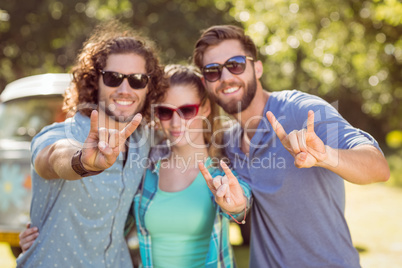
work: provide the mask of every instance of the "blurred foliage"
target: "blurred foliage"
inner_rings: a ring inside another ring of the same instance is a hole
[[[402,187],[402,131],[398,130],[393,130],[395,131],[392,131],[386,135],[386,142],[388,146],[388,147],[393,149],[393,153],[388,155],[387,159],[391,172],[390,180],[389,180],[388,184],[391,185],[395,186]]]
[[[390,132],[386,135],[386,142],[388,146],[389,147],[394,149],[401,148],[402,150],[402,131],[399,130],[395,130]]]
[[[228,13],[228,6],[222,9],[216,8],[213,0],[200,0],[194,1],[174,0],[35,0],[1,0],[0,8],[0,93],[5,85],[14,80],[25,76],[49,72],[67,72],[73,63],[80,48],[93,29],[99,22],[116,18],[132,27],[156,42],[161,52],[161,58],[164,63],[180,62],[188,62],[193,50],[194,44],[200,35],[200,31],[214,24],[237,23]]]
[[[260,48],[261,59],[264,64],[264,73],[263,82],[266,89],[270,90],[297,89],[321,96],[330,102],[338,101],[341,114],[352,124],[370,132],[383,143],[386,133],[396,129],[402,129],[402,108],[400,104],[402,99],[402,3],[397,0],[371,1],[349,0],[328,1],[318,0],[233,0],[219,0],[234,6],[230,10],[230,14],[242,23]]]
[[[397,152],[387,157],[387,161],[389,165],[391,171],[391,175],[388,183],[386,184],[394,186],[402,187],[402,149]]]
[[[33,0],[4,0],[0,4],[0,91],[11,81],[29,75],[50,72],[66,72],[72,64],[83,42],[100,21],[117,18],[146,35],[157,43],[163,63],[188,62],[201,30],[215,24],[231,23],[244,26],[248,34],[252,36],[259,48],[265,71],[262,81],[265,88],[272,91],[294,88],[320,96],[330,102],[338,101],[340,111],[350,123],[371,133],[381,142],[385,142],[385,135],[393,130],[402,129],[402,108],[400,104],[402,97],[402,4],[399,0],[375,0],[371,1],[349,0],[327,1],[317,0],[192,0]]]

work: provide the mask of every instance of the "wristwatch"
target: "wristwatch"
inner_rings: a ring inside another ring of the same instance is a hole
[[[82,177],[85,177],[97,175],[103,172],[103,170],[99,171],[90,171],[86,170],[82,164],[81,159],[82,154],[82,150],[78,150],[73,156],[71,160],[71,164],[72,168],[76,173]]]

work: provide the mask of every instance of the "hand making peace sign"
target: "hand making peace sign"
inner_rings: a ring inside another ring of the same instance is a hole
[[[98,128],[98,112],[95,110],[91,112],[90,131],[82,149],[82,154],[81,161],[85,169],[92,171],[105,170],[114,164],[119,154],[124,148],[125,142],[130,135],[136,130],[142,119],[141,114],[136,114],[132,120],[124,129],[120,131],[116,129]]]
[[[220,161],[220,164],[226,176],[217,176],[213,178],[212,177],[208,170],[202,162],[199,163],[199,168],[209,188],[215,197],[216,203],[224,210],[231,213],[236,214],[244,211],[247,201],[247,199],[244,194],[243,190],[238,181],[229,168],[223,161]]]
[[[307,124],[307,129],[295,130],[287,134],[280,123],[276,119],[272,112],[268,111],[266,115],[275,132],[282,144],[285,148],[295,159],[294,163],[296,167],[301,168],[308,168],[316,165],[326,160],[327,156],[325,146],[323,142],[316,134],[314,130],[314,112],[310,110],[308,113]]]

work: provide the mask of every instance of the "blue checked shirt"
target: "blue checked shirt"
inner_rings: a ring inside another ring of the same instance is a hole
[[[112,166],[100,174],[72,181],[62,179],[44,180],[32,169],[33,194],[30,214],[33,226],[38,227],[40,233],[30,249],[17,259],[17,267],[123,267],[132,267],[129,251],[123,234],[125,221],[145,168],[141,166],[142,160],[147,159],[150,147],[145,130],[141,126],[129,137],[129,145],[128,158],[125,165],[123,165],[123,152]],[[62,122],[45,127],[34,139],[32,143],[32,165],[38,153],[47,146],[61,139],[74,139],[83,143],[88,135],[90,128],[90,118],[77,113],[74,117]]]
[[[159,173],[158,167],[160,162],[157,162],[155,170],[147,169],[140,191],[136,195],[134,199],[134,213],[136,221],[142,264],[145,268],[153,267],[152,254],[152,246],[151,237],[145,225],[145,215],[158,189]],[[223,212],[217,204],[215,203],[213,194],[210,191],[210,196],[216,208],[216,214],[210,240],[208,253],[205,262],[205,267],[224,267],[226,268],[235,267],[233,252],[229,239],[229,215]],[[241,185],[248,200],[247,208],[249,208],[251,204],[251,192],[249,186],[244,181],[239,180],[240,185]],[[215,177],[219,175],[223,176],[224,172],[218,169],[209,167],[209,171],[212,177]],[[243,213],[232,216],[237,218],[241,218],[245,215]],[[205,165],[208,167],[211,161],[208,159]]]

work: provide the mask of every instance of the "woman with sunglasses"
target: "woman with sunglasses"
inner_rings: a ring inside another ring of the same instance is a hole
[[[194,68],[177,65],[171,65],[164,68],[170,85],[164,93],[161,103],[152,105],[154,114],[167,140],[150,151],[150,158],[153,164],[146,172],[138,192],[135,197],[133,211],[137,227],[142,265],[148,267],[235,267],[233,252],[229,240],[229,220],[231,216],[239,224],[238,218],[244,223],[246,211],[250,206],[251,193],[247,184],[237,179],[224,162],[219,161],[223,158],[221,147],[222,135],[218,106],[209,100],[199,74]],[[28,229],[21,234],[21,247],[25,250],[36,236]]]
[[[154,165],[147,170],[141,187],[135,198],[134,209],[140,246],[141,259],[144,267],[234,267],[234,259],[228,236],[229,222],[229,215],[221,210],[214,198],[227,211],[244,213],[240,215],[231,215],[243,219],[245,208],[250,198],[250,191],[247,184],[237,180],[226,165],[221,162],[224,172],[218,168],[220,160],[223,156],[219,147],[222,137],[218,131],[221,127],[217,106],[209,100],[199,75],[193,68],[177,65],[171,65],[164,68],[170,85],[162,101],[154,106],[156,118],[166,138],[165,145],[152,151],[150,156]],[[200,164],[202,174],[199,168],[199,161],[206,164]],[[215,177],[213,183],[210,177]]]

